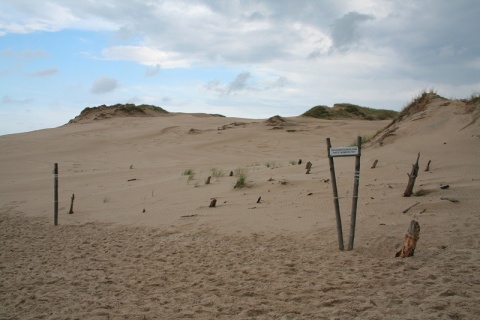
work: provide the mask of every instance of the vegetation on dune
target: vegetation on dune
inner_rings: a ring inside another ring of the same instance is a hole
[[[382,120],[393,119],[397,117],[398,113],[397,111],[381,109],[374,109],[360,106],[348,103],[342,103],[340,104],[335,104],[333,108],[321,105],[314,107],[302,114],[302,116],[311,117],[330,120],[337,119],[350,119],[373,120]]]
[[[115,112],[122,112],[130,114],[146,114],[146,111],[149,110],[154,112],[165,113],[169,113],[169,112],[160,107],[152,105],[143,104],[139,105],[131,104],[116,104],[111,106],[103,105],[92,107],[88,107],[83,110],[80,114],[80,116],[83,116],[94,111],[99,111],[107,109],[115,110]]]

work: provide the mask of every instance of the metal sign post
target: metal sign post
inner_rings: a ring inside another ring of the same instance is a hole
[[[333,192],[335,212],[336,218],[339,249],[343,251],[344,250],[342,226],[340,213],[338,192],[337,188],[334,164],[333,157],[343,157],[356,156],[355,166],[354,185],[352,205],[348,251],[353,249],[356,221],[356,215],[358,198],[358,194],[360,170],[361,142],[361,137],[357,136],[357,146],[347,147],[332,147],[331,144],[330,138],[326,138],[330,168]]]

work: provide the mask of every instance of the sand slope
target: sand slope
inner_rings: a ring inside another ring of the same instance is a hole
[[[117,118],[73,124],[54,129],[0,137],[0,239],[2,247],[0,259],[0,319],[171,319],[176,318],[221,319],[385,319],[475,319],[480,309],[480,227],[480,127],[476,121],[478,110],[470,108],[463,102],[430,97],[422,110],[408,115],[378,136],[363,149],[355,250],[341,253],[338,248],[325,138],[330,137],[334,146],[350,145],[358,134],[373,134],[391,122],[347,121],[327,121],[300,117],[269,121],[186,115],[173,115],[155,118]],[[336,164],[345,238],[347,242],[353,179],[353,158],[336,158]],[[420,222],[421,231],[415,257],[406,259],[393,258],[412,218]],[[429,193],[423,197],[402,198],[409,171],[419,151],[421,167],[415,190],[424,189]],[[53,176],[51,171],[55,162],[60,164],[60,226],[53,227]],[[234,189],[236,178],[228,175],[238,167],[246,171],[248,188]],[[205,186],[212,167],[225,173]],[[72,192],[75,196],[74,215],[67,214]],[[187,168],[195,171],[195,178],[189,181],[182,174]],[[304,174],[307,160],[313,163],[311,174]],[[208,208],[211,197],[217,199],[217,208]],[[369,169],[375,159],[380,160],[376,169]],[[432,160],[429,172],[423,171],[428,160]],[[443,197],[458,199],[458,203],[450,202]],[[402,211],[418,202],[408,213]]]

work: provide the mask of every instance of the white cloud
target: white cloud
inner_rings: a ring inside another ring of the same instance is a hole
[[[110,92],[115,90],[118,86],[118,82],[116,79],[109,77],[101,77],[94,82],[91,88],[90,92],[94,94],[102,94]]]
[[[7,95],[2,97],[2,104],[25,104],[29,103],[33,101],[33,98],[13,98]]]
[[[182,59],[178,53],[172,52],[168,52],[144,46],[115,46],[117,47],[112,47],[102,50],[103,57],[108,60],[126,60],[138,62],[138,63],[155,67],[160,64],[164,68],[171,68],[188,67],[191,63],[185,59]]]

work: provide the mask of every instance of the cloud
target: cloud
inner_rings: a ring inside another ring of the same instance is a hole
[[[156,67],[160,65],[164,68],[172,68],[187,67],[191,64],[187,59],[181,58],[179,53],[170,52],[153,48],[154,47],[140,46],[116,46],[102,50],[103,57],[108,60],[125,60],[134,61],[146,65]]]
[[[30,73],[29,75],[35,77],[41,77],[50,76],[58,73],[60,71],[56,68],[49,68],[45,69]]]
[[[372,15],[363,14],[356,12],[350,12],[334,21],[332,28],[332,37],[333,43],[336,48],[343,49],[348,49],[350,45],[356,43],[359,39],[360,35],[358,31],[358,26],[363,22],[375,19]]]
[[[150,77],[159,74],[161,70],[161,66],[158,64],[154,65],[156,66],[151,67],[147,67],[145,70],[145,75]]]
[[[239,74],[238,74],[236,78],[228,85],[227,93],[229,94],[247,89],[248,85],[247,82],[250,77],[251,79],[251,75],[250,72],[243,72]]]
[[[0,51],[0,56],[12,57],[18,59],[22,59],[22,60],[26,59],[45,58],[49,56],[48,53],[42,50],[26,50],[20,51],[9,49],[5,49]]]
[[[255,89],[247,83],[252,76],[250,72],[244,71],[237,75],[234,80],[229,83],[225,84],[220,82],[221,81],[215,80],[211,81],[204,86],[207,91],[215,92],[221,94],[232,94],[243,91],[251,90]]]
[[[29,103],[33,101],[33,98],[27,98],[19,99],[13,98],[7,95],[2,97],[2,104],[25,104]]]
[[[113,91],[118,87],[118,83],[116,79],[108,77],[101,77],[94,82],[91,88],[90,92],[94,94],[102,94],[107,93]]]

